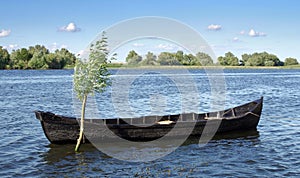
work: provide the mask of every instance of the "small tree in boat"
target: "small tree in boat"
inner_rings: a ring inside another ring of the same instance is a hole
[[[78,99],[82,102],[81,116],[80,125],[80,132],[75,149],[75,151],[78,151],[81,143],[83,139],[84,125],[85,112],[87,99],[89,94],[94,94],[94,92],[100,93],[104,92],[107,86],[112,85],[109,76],[110,74],[107,68],[107,64],[111,62],[111,60],[114,59],[115,55],[109,60],[108,57],[109,52],[107,48],[107,39],[104,32],[102,34],[102,38],[91,45],[90,48],[89,59],[77,60],[75,65],[74,74],[74,89],[77,94]]]

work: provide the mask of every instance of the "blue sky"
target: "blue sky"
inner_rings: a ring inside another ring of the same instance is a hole
[[[50,49],[65,47],[72,52],[77,53],[86,48],[91,41],[104,29],[123,20],[144,16],[160,16],[175,19],[188,25],[198,31],[201,35],[212,48],[217,56],[224,55],[225,52],[231,51],[239,57],[244,53],[260,52],[265,51],[275,54],[283,61],[287,57],[296,57],[300,62],[300,49],[299,45],[300,39],[300,9],[300,1],[268,0],[261,1],[257,0],[246,1],[236,0],[183,0],[179,1],[173,0],[109,0],[105,1],[95,0],[78,1],[72,0],[53,0],[49,1],[43,0],[38,1],[30,0],[23,1],[15,0],[1,0],[0,11],[1,18],[0,23],[0,46],[3,46],[10,50],[37,44],[41,44]],[[156,41],[154,44],[162,50],[169,50],[174,46],[163,41]],[[127,49],[132,48],[142,52],[142,41],[127,45]]]

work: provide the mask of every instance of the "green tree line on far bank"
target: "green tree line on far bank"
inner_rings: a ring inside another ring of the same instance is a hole
[[[199,52],[195,55],[191,54],[184,54],[183,51],[179,51],[171,53],[172,52],[162,52],[157,56],[150,52],[149,52],[143,57],[133,50],[129,52],[126,58],[127,65],[135,65],[133,66],[142,65],[154,66],[157,65],[176,65],[199,66],[211,66],[215,64],[212,59],[209,55],[205,53]],[[297,65],[299,64],[296,58],[292,58],[290,57],[286,58],[283,63],[276,55],[265,52],[249,54],[243,54],[241,60],[231,52],[228,52],[223,56],[218,57],[217,63],[223,66],[282,66]]]
[[[60,69],[64,68],[68,66],[74,66],[76,59],[75,55],[64,48],[58,49],[51,53],[45,46],[39,45],[35,45],[28,48],[22,48],[15,50],[13,50],[10,54],[7,49],[5,49],[0,45],[0,69]]]
[[[252,54],[243,54],[241,59],[240,59],[230,52],[228,52],[224,55],[226,56],[222,56],[218,57],[218,63],[224,66],[282,66],[297,65],[299,64],[296,58],[292,58],[290,57],[286,58],[284,62],[281,61],[276,55],[265,52],[258,53],[256,52]]]
[[[76,62],[76,55],[64,48],[51,52],[44,46],[40,45],[35,45],[28,48],[23,48],[14,50],[10,53],[0,45],[0,69],[61,69],[74,66]],[[199,52],[194,55],[192,54],[186,54],[182,51],[172,52],[162,52],[156,56],[154,53],[150,52],[143,56],[139,54],[136,51],[130,50],[126,58],[126,64],[130,66],[157,66],[174,65],[197,66],[212,66],[217,64],[213,61],[212,57],[205,53]],[[231,52],[227,52],[224,56],[219,56],[217,59],[217,63],[223,66],[282,66],[299,65],[299,64],[296,58],[288,57],[282,62],[276,55],[264,52],[249,54],[243,54],[240,59]],[[121,67],[121,63],[116,64],[112,63],[107,66],[113,66]]]
[[[161,52],[157,57],[154,53],[150,52],[147,53],[144,58],[133,50],[131,51],[130,51],[126,58],[126,61],[128,65],[133,65],[135,66],[140,65],[153,66],[162,65],[160,66],[167,65],[182,65],[195,66],[199,66],[203,65],[204,66],[213,65],[213,61],[211,57],[207,54],[200,52],[199,51],[196,55],[188,54],[184,54],[183,51],[178,51],[174,53],[168,52]]]

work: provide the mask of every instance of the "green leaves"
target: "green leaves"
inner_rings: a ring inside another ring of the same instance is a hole
[[[239,64],[239,60],[233,53],[229,52],[227,52],[226,54],[225,52],[225,57],[222,56],[218,57],[218,61],[220,65],[227,66],[238,66]]]
[[[9,54],[6,48],[5,50],[1,45],[0,47],[0,69],[5,69],[8,64],[9,66]]]
[[[130,65],[138,65],[138,62],[139,64],[142,60],[142,56],[138,55],[134,50],[131,50],[127,56],[126,58],[126,62]]]
[[[296,58],[294,58],[288,57],[290,58],[286,58],[284,63],[286,66],[291,65],[298,65],[299,64]]]
[[[28,48],[23,48],[15,50],[13,50],[10,55],[7,50],[0,46],[0,69],[62,69],[65,67],[73,66],[74,65],[76,60],[76,56],[64,48],[58,49],[54,52],[50,52],[45,46],[37,45],[33,46],[31,46],[27,49]]]
[[[276,55],[267,53],[268,52],[264,52],[258,53],[256,52],[252,54],[244,54],[242,55],[242,59],[241,61],[242,65],[249,66],[282,66],[283,64]]]
[[[82,101],[84,97],[95,92],[100,92],[98,93],[104,92],[107,86],[112,85],[109,77],[110,73],[107,69],[107,64],[111,61],[107,58],[109,53],[107,49],[107,39],[104,33],[102,35],[102,39],[96,42],[90,46],[90,53],[88,59],[81,60],[77,60],[75,65],[74,76],[74,88],[77,94],[78,98]]]
[[[198,52],[195,57],[193,54],[186,54],[185,55],[183,51],[177,51],[176,53],[172,52],[162,52],[157,56],[153,53],[149,51],[144,58],[138,54],[133,50],[131,50],[128,54],[126,58],[126,61],[129,66],[147,66],[168,65],[191,65],[196,66],[194,65],[201,66],[208,66],[213,65],[213,61],[211,57],[207,54],[199,52]]]

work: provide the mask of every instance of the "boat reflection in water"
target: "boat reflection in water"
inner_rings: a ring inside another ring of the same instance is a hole
[[[76,155],[74,151],[75,144],[63,144],[65,145],[57,144],[50,144],[47,146],[49,150],[41,155],[48,164],[54,164],[62,161],[63,160],[71,160],[64,163],[67,164],[78,164],[73,162],[75,160],[80,161],[87,161],[91,162],[96,161],[100,159],[104,160],[113,158],[103,153],[93,146],[93,144],[88,143],[82,145],[81,148],[82,152],[81,155]],[[234,131],[220,134],[216,134],[210,141],[208,144],[202,145],[200,144],[199,146],[204,146],[206,150],[206,148],[211,146],[211,144],[215,144],[226,143],[230,142],[231,143],[235,141],[239,144],[243,143],[248,145],[248,142],[258,142],[259,133],[255,128],[254,130],[242,131]],[[161,145],[153,143],[149,143],[148,148],[143,147],[139,148],[138,146],[134,148],[128,149],[127,148],[128,152],[132,151],[133,149],[139,152],[147,151],[151,148],[157,152],[165,152],[165,149],[169,149],[172,145],[173,139],[169,139],[169,143]],[[185,147],[185,146],[190,147],[194,147],[193,144],[197,147],[199,143],[199,136],[191,136],[180,146]],[[105,144],[104,142],[103,147],[107,146],[111,149],[114,149],[112,144]],[[120,144],[116,144],[117,149],[119,149]],[[128,153],[124,152],[121,154],[132,154]]]

